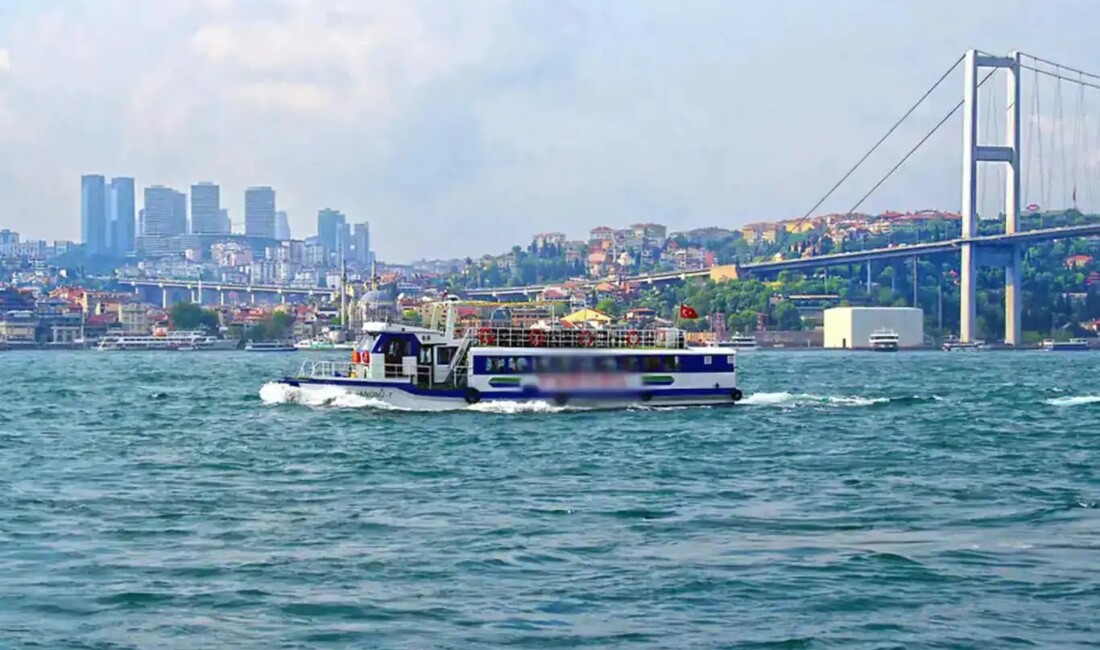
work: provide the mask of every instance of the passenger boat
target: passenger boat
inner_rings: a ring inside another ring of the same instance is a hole
[[[341,350],[350,351],[355,349],[355,344],[350,342],[335,342],[322,338],[312,338],[310,339],[304,339],[296,343],[295,347],[301,350],[314,351]]]
[[[230,339],[219,339],[200,331],[170,331],[160,335],[109,334],[101,338],[94,349],[102,351],[202,351],[231,350],[236,348],[237,342]]]
[[[295,352],[299,349],[296,346],[283,341],[249,341],[245,346],[245,351],[254,352]]]
[[[981,351],[987,349],[986,343],[982,340],[978,340],[971,342],[965,342],[955,337],[948,337],[943,343],[941,348],[945,351]]]
[[[894,331],[890,329],[881,329],[872,333],[869,338],[869,343],[871,351],[892,352],[899,350],[899,335]]]
[[[1089,351],[1088,339],[1078,338],[1074,338],[1066,341],[1057,341],[1049,339],[1042,342],[1041,346],[1044,350],[1051,351]]]
[[[396,407],[417,410],[446,410],[482,402],[505,401],[545,401],[560,405],[596,406],[610,408],[644,405],[656,407],[732,404],[743,398],[736,381],[736,351],[730,347],[688,348],[684,331],[674,328],[642,330],[609,328],[523,327],[495,325],[459,328],[457,320],[459,302],[452,297],[436,305],[428,327],[378,321],[366,323],[350,362],[305,361],[296,375],[283,378],[279,383],[305,390],[317,387],[337,387]]]
[[[710,344],[711,347],[715,347],[732,348],[738,350],[756,350],[759,346],[756,337],[749,335],[735,335],[724,341],[716,341]]]

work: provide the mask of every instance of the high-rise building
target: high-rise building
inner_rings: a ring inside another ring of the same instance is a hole
[[[291,239],[291,234],[287,212],[283,211],[276,211],[275,238],[281,241],[286,241]]]
[[[135,247],[136,226],[135,217],[135,192],[134,179],[130,177],[117,177],[110,180],[108,191],[108,217],[110,246],[113,253],[124,256],[133,252]]]
[[[229,232],[223,229],[223,222],[221,217],[220,196],[220,189],[218,185],[208,182],[201,182],[191,186],[191,227],[190,232],[196,234],[223,234]]]
[[[187,197],[185,193],[173,189],[173,215],[177,224],[182,222],[183,232],[177,234],[184,234],[188,232],[187,205]]]
[[[353,236],[353,258],[356,263],[364,267],[370,263],[370,243],[369,222],[362,222],[364,223],[355,224]]]
[[[186,216],[186,196],[182,193],[167,187],[157,185],[144,188],[144,214],[142,234],[146,236],[165,236],[185,234],[187,229]]]
[[[250,187],[245,192],[245,235],[254,237],[275,238],[275,191],[269,187]]]
[[[232,233],[232,225],[229,210],[223,207],[219,212],[220,216],[221,232],[228,234],[228,233]]]
[[[81,219],[82,241],[89,254],[103,254],[108,252],[108,240],[107,201],[105,179],[103,175],[84,175],[81,179]]]
[[[338,239],[335,254],[336,259],[335,262],[339,264],[345,261],[351,261],[352,243],[352,232],[350,224],[344,222],[338,231]]]
[[[338,252],[338,247],[341,236],[341,232],[346,224],[346,217],[340,212],[330,208],[324,208],[318,212],[317,223],[317,234],[318,244],[324,247],[330,253]]]

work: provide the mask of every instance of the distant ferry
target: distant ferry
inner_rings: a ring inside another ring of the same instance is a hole
[[[279,383],[292,387],[338,387],[396,407],[417,410],[446,410],[481,402],[504,401],[545,401],[560,405],[590,405],[599,407],[729,405],[743,398],[736,381],[735,349],[719,347],[688,348],[684,331],[674,328],[644,330],[601,328],[486,326],[458,329],[458,301],[452,297],[436,305],[437,311],[428,327],[386,322],[367,322],[350,362],[306,361],[296,376],[284,377]],[[445,311],[440,324],[439,310]]]
[[[295,347],[302,350],[318,351],[329,350],[342,350],[349,351],[355,349],[355,344],[351,342],[336,343],[324,338],[315,338],[311,339],[304,339],[296,343]]]
[[[267,342],[257,341],[249,341],[245,346],[245,351],[254,352],[295,352],[299,349],[294,345],[280,341]]]
[[[708,345],[715,347],[732,348],[739,350],[754,350],[759,348],[758,342],[755,336],[747,335],[735,335],[724,341],[716,341]]]
[[[1049,339],[1042,341],[1041,347],[1045,350],[1050,351],[1089,351],[1088,339],[1078,338],[1074,338],[1067,341],[1057,341]]]
[[[869,343],[871,351],[892,352],[899,350],[899,335],[894,330],[886,329],[880,329],[871,334],[869,338]]]
[[[979,351],[987,349],[986,343],[982,340],[978,340],[971,342],[964,342],[954,337],[950,337],[943,342],[942,349],[945,351]]]
[[[94,349],[102,351],[153,351],[160,350],[183,351],[218,351],[231,350],[237,348],[237,341],[229,339],[219,339],[200,331],[170,331],[161,336],[120,334],[109,334],[101,338]]]

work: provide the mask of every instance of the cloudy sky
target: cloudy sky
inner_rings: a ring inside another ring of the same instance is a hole
[[[138,186],[162,184],[183,188],[203,179],[219,182],[234,221],[242,221],[244,186],[272,185],[297,237],[313,234],[317,209],[329,205],[370,224],[381,258],[395,261],[506,250],[538,231],[559,230],[578,236],[593,225],[658,220],[678,229],[800,216],[843,172],[968,46],[1000,53],[1018,49],[1100,71],[1099,2],[1079,1],[836,0],[718,1],[470,0],[440,2],[333,0],[0,0],[0,225],[40,238],[79,238],[79,176],[83,173],[136,176]],[[950,125],[874,196],[868,208],[958,208],[958,125]],[[960,97],[961,79],[954,78],[870,165],[822,209],[845,210]]]

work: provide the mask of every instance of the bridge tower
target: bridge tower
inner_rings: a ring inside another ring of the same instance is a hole
[[[962,236],[964,240],[978,236],[977,194],[978,162],[1006,163],[1005,186],[1005,233],[1017,233],[1020,197],[1020,53],[1015,51],[1006,57],[990,56],[970,49],[964,56],[964,87],[962,203]],[[1018,346],[1021,336],[1021,256],[1019,246],[1014,244],[998,246],[965,241],[961,245],[961,316],[960,339],[970,342],[976,340],[977,328],[976,276],[979,266],[1003,267],[1006,272],[1005,303],[1005,343]],[[981,144],[978,137],[978,104],[979,72],[983,69],[1003,69],[1007,72],[1006,141],[1002,144]]]

